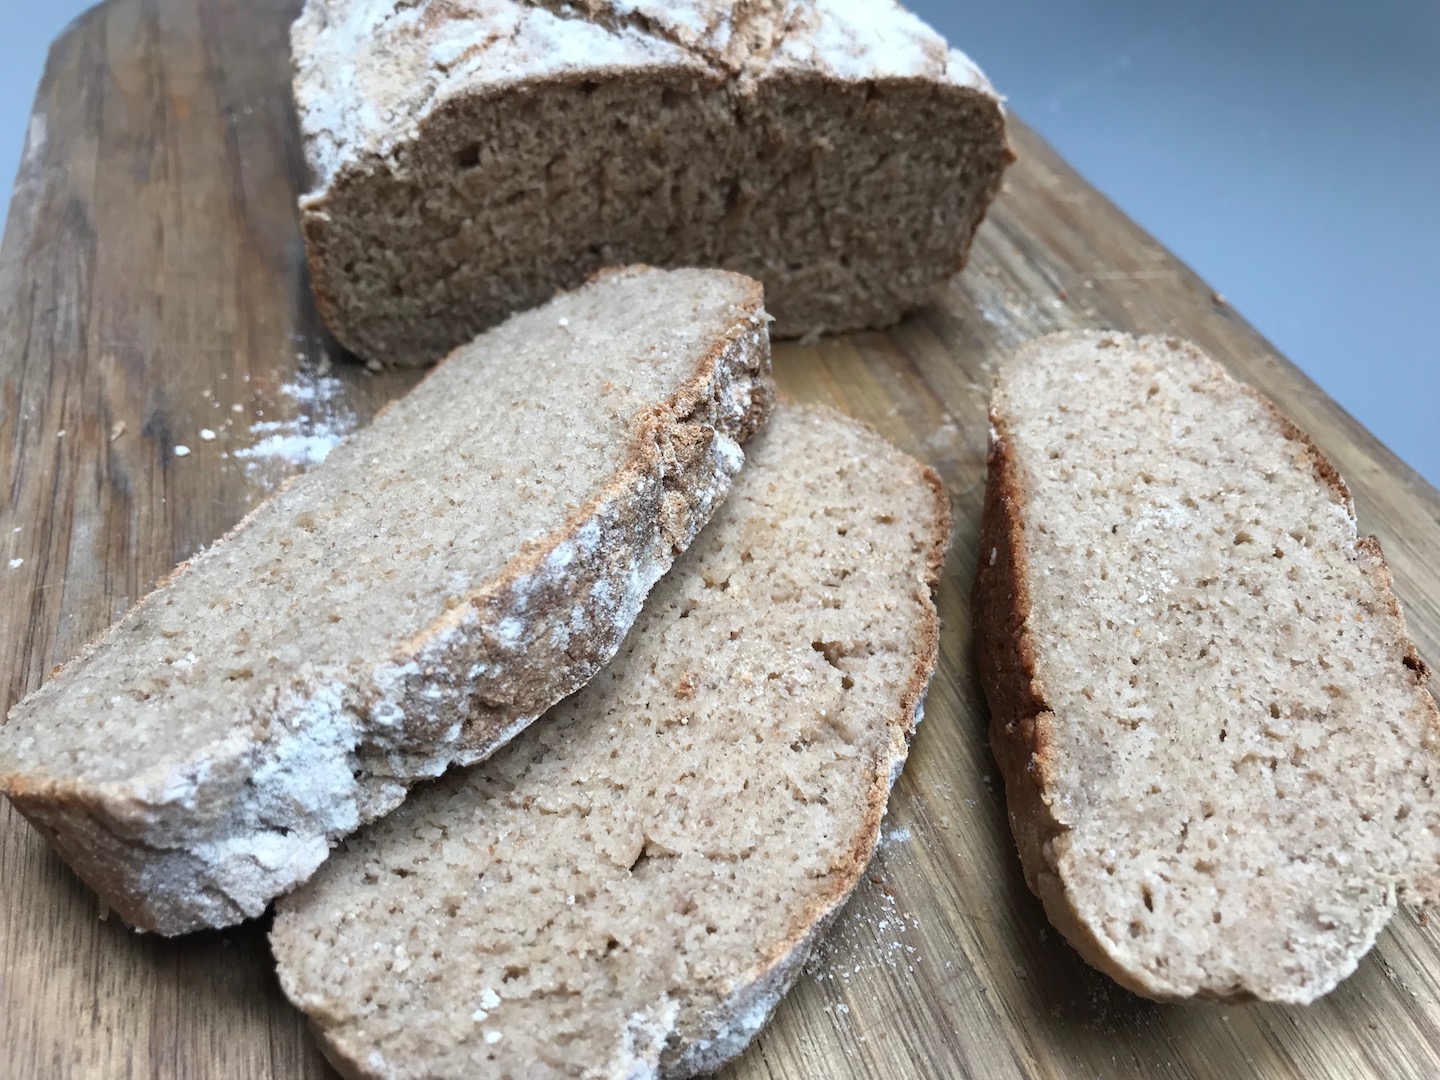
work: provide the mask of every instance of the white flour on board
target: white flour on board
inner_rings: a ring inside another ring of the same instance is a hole
[[[820,942],[805,965],[805,972],[817,983],[831,982],[843,984],[867,971],[883,967],[893,971],[911,972],[921,960],[918,949],[908,938],[920,925],[918,916],[900,909],[893,891],[880,885],[857,896],[845,907],[829,932]]]
[[[893,826],[883,832],[878,845],[884,849],[910,841],[913,836],[912,830],[907,826]]]
[[[285,421],[258,421],[250,426],[250,434],[261,437],[253,445],[233,451],[232,456],[245,462],[247,471],[266,463],[281,463],[302,468],[321,463],[339,443],[355,429],[357,421],[352,411],[333,408],[333,403],[343,391],[343,383],[335,377],[322,376],[308,382],[290,382],[281,386],[279,391],[304,408],[306,413]],[[330,415],[326,420],[317,419],[313,414],[323,407]]]
[[[345,435],[320,424],[311,433],[300,433],[293,430],[275,431],[252,446],[234,451],[232,456],[251,462],[261,460],[276,460],[299,466],[311,466],[323,461]],[[251,428],[252,433],[261,434],[264,430],[282,426],[290,430],[299,425],[297,421],[283,424],[258,423]]]

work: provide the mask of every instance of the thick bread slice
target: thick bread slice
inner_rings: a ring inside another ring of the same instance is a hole
[[[311,0],[292,30],[296,96],[314,187],[300,205],[315,291],[328,324],[349,349],[387,363],[420,364],[609,263],[727,267],[762,279],[779,336],[887,325],[926,302],[964,263],[972,237],[1011,159],[1000,101],[974,64],[891,0]]]
[[[619,271],[506,324],[460,351],[409,395],[173,576],[39,691],[17,706],[0,732],[0,788],[115,911],[137,927],[169,934],[241,921],[314,872],[336,839],[397,805],[413,781],[486,756],[609,661],[653,584],[711,515],[744,460],[739,446],[769,411],[768,346],[759,284],[726,272]]]
[[[1440,897],[1440,717],[1426,686],[1429,673],[1411,645],[1378,543],[1360,537],[1345,484],[1313,444],[1262,398],[1186,343],[1091,333],[1046,339],[1024,349],[998,373],[975,614],[981,673],[992,710],[992,743],[1006,780],[1011,819],[1028,882],[1054,923],[1086,959],[1134,991],[1159,999],[1204,998],[1310,1002],[1351,974],[1405,894],[1425,902]]]
[[[406,806],[348,842],[308,885],[280,903],[271,937],[284,991],[306,1013],[329,1057],[347,1077],[382,1078],[688,1076],[716,1069],[745,1048],[798,974],[807,954],[859,880],[873,852],[890,787],[902,765],[937,654],[938,626],[931,595],[950,537],[949,502],[936,476],[862,426],[830,412],[783,406],[750,447],[750,462],[712,524],[654,592],[614,664],[491,761],[418,790]]]

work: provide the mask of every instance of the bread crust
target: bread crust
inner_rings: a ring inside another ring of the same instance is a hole
[[[1051,738],[1052,725],[1059,722],[1048,704],[1046,690],[1036,671],[1036,646],[1029,625],[1032,601],[1025,535],[1026,491],[1009,439],[1005,417],[992,408],[987,484],[981,527],[980,558],[972,593],[977,665],[991,714],[989,728],[992,750],[1005,783],[1008,813],[1026,882],[1042,903],[1048,919],[1084,960],[1133,992],[1162,1002],[1200,998],[1236,1004],[1256,999],[1245,987],[1194,987],[1174,985],[1120,961],[1080,914],[1060,866],[1069,845],[1069,826],[1058,818],[1052,807],[1056,775]],[[1378,539],[1370,535],[1357,541],[1357,556],[1403,631],[1407,666],[1412,671],[1428,708],[1427,728],[1440,741],[1440,712],[1426,689],[1430,673],[1411,642]],[[1262,406],[1281,437],[1299,446],[1321,485],[1328,488],[1353,518],[1354,504],[1344,479],[1315,443],[1262,394],[1247,386],[1244,391]],[[1432,904],[1440,894],[1439,872],[1410,884],[1414,898]],[[1177,339],[1164,339],[1172,350],[1184,347]]]
[[[725,448],[754,434],[772,409],[768,341],[763,328],[763,293],[758,283],[732,275],[744,288],[743,317],[698,360],[694,373],[634,429],[629,460],[564,526],[515,557],[498,577],[456,599],[458,603],[393,655],[352,673],[343,703],[330,685],[295,685],[289,694],[253,706],[266,737],[257,743],[244,733],[193,765],[193,788],[176,797],[167,778],[145,774],[125,782],[93,783],[74,777],[12,772],[0,775],[0,789],[114,912],[135,928],[170,935],[233,924],[262,913],[270,900],[309,878],[338,837],[396,807],[410,785],[451,765],[481,761],[557,701],[582,686],[613,656],[650,587],[688,545],[722,500],[739,465]],[[256,785],[257,767],[282,757],[297,709],[318,708],[346,733],[332,753],[349,757],[354,782],[312,817],[310,831],[288,830],[288,857],[271,866],[258,857],[237,858],[231,845],[248,843],[269,803],[290,799],[291,786],[306,779],[281,769],[269,784]],[[76,660],[108,646],[198,560],[180,566]],[[583,534],[594,537],[593,550],[557,569],[549,560]],[[525,626],[521,648],[498,639],[495,628],[509,618]],[[576,607],[585,609],[584,629],[561,640],[551,632],[570,623]],[[600,583],[624,601],[607,607],[594,599]],[[222,545],[242,536],[254,513],[228,532]],[[75,667],[73,660],[52,675],[51,686]],[[16,708],[33,707],[45,688]]]

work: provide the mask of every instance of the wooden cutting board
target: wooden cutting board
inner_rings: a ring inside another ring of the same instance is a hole
[[[1440,929],[1403,910],[1350,982],[1313,1008],[1157,1006],[1129,995],[1086,967],[1048,927],[1022,880],[1008,831],[972,664],[968,603],[982,495],[989,375],[997,359],[1020,341],[1058,328],[1103,327],[1189,336],[1267,394],[1313,435],[1353,484],[1363,524],[1382,537],[1422,655],[1440,661],[1440,497],[1268,346],[1217,295],[1081,180],[1034,134],[1017,122],[1018,164],[976,247],[971,267],[934,307],[891,332],[777,349],[777,378],[794,397],[832,402],[940,469],[955,496],[959,533],[939,598],[944,624],[941,665],[870,876],[772,1024],[727,1077],[796,1080],[860,1077],[1440,1077]],[[35,108],[0,261],[0,656],[6,710],[183,559],[219,536],[323,444],[363,423],[416,376],[366,373],[328,343],[310,300],[294,206],[304,170],[288,88],[287,28],[300,0],[113,0],[76,22],[54,47]],[[7,804],[0,808],[0,1073],[15,1080],[332,1076],[275,982],[261,924],[173,941],[136,936],[111,917]]]

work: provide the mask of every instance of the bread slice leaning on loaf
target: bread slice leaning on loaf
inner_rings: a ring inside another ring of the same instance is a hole
[[[513,320],[459,351],[411,393],[170,578],[40,690],[16,706],[0,733],[0,788],[115,911],[138,928],[170,934],[239,922],[312,874],[336,839],[398,805],[413,781],[487,756],[557,701],[583,684],[614,654],[651,587],[714,512],[744,460],[740,446],[770,409],[769,350],[759,284],[726,272],[633,270],[608,273],[581,290]]]
[[[727,267],[763,280],[778,336],[888,325],[924,303],[963,266],[972,238],[1012,158],[1000,101],[978,68],[892,0],[309,0],[292,32],[296,100],[314,185],[300,205],[316,298],[331,329],[353,352],[389,363],[426,364],[479,331],[612,263]]]
[[[1404,896],[1432,903],[1440,894],[1440,716],[1426,687],[1429,674],[1409,639],[1378,542],[1359,536],[1348,489],[1318,449],[1256,392],[1234,381],[1195,347],[1175,340],[1091,333],[1051,338],[1029,345],[1000,369],[994,392],[989,477],[974,605],[980,668],[992,713],[992,738],[1027,879],[1053,922],[1086,959],[1137,993],[1160,999],[1205,998],[1310,1003],[1352,973]]]
[[[936,476],[862,426],[829,411],[783,406],[751,445],[749,463],[713,522],[654,591],[614,664],[490,761],[420,789],[399,811],[350,840],[311,882],[279,904],[271,936],[283,989],[310,1020],[329,1058],[346,1077],[443,1080],[474,1076],[682,1078],[717,1069],[747,1046],[797,976],[808,953],[860,879],[875,846],[890,787],[901,769],[937,655],[938,625],[931,596],[950,537],[949,502]]]

